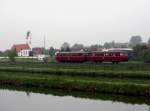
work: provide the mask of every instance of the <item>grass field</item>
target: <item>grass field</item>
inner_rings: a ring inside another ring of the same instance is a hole
[[[15,63],[1,62],[0,65],[0,85],[8,85],[19,86],[32,87],[51,88],[67,90],[75,90],[79,91],[96,92],[110,93],[115,94],[132,95],[139,96],[137,95],[150,97],[150,66],[149,64],[139,63],[125,63],[117,64],[113,65],[108,63],[100,64],[92,64],[88,63],[82,64],[68,64],[48,63],[46,64],[38,62],[19,62]]]

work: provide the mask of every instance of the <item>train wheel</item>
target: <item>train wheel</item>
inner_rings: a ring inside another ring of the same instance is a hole
[[[99,61],[100,65],[102,62],[103,61]]]
[[[97,61],[93,61],[97,64],[99,62]]]
[[[120,62],[118,61],[114,62],[117,64]]]

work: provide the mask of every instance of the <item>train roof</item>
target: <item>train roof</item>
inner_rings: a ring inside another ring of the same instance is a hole
[[[55,52],[58,53],[90,53],[88,52],[81,52],[77,51],[79,52]]]
[[[57,52],[60,53],[88,53],[86,52]]]
[[[96,53],[97,52],[125,52],[127,51],[117,50],[109,50],[105,51],[92,51]]]
[[[115,51],[113,50],[125,51],[133,51],[133,49],[131,48],[111,48],[107,50]]]
[[[73,52],[56,52],[57,55],[57,53],[66,54],[73,53],[74,54],[81,53],[79,54],[84,53],[90,53],[95,52],[93,53],[104,52],[125,52],[127,51],[117,50],[110,50],[106,51],[98,51],[86,52],[81,52],[77,51]]]

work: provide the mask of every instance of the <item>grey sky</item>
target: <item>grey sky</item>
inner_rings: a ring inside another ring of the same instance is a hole
[[[97,44],[115,40],[117,42],[128,42],[132,35],[141,35],[146,42],[150,35],[150,0],[0,0],[0,50],[2,50],[10,48],[12,44],[25,42],[25,38],[27,30],[31,30],[32,34],[32,40],[33,46],[42,46],[44,34],[46,37],[46,47],[53,46],[59,48],[62,43],[66,41],[72,45],[75,43],[81,43],[85,45]]]

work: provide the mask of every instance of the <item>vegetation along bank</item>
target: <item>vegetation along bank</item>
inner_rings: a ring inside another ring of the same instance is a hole
[[[49,64],[33,63],[27,64],[21,63],[13,63],[15,64],[7,63],[1,63],[0,66],[0,84],[1,86],[6,85],[18,86],[23,87],[21,86],[28,87],[39,88],[39,87],[48,89],[50,88],[67,90],[71,91],[75,90],[76,91],[85,91],[95,93],[103,93],[120,94],[124,95],[145,96],[150,97],[150,66],[147,64],[143,64],[129,63],[116,65],[106,64],[96,65],[98,64],[67,64],[47,63]],[[142,66],[145,65],[145,67]]]

